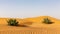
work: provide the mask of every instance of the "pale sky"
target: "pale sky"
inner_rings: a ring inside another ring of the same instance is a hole
[[[17,17],[21,18],[30,17],[40,16],[47,15],[45,16],[49,15],[47,16],[52,16],[60,19],[60,0],[0,0],[0,17]]]

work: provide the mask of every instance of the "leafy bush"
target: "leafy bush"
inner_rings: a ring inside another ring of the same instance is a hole
[[[15,26],[19,25],[17,24],[19,23],[15,20],[17,19],[10,19],[6,22],[8,22],[8,25]]]
[[[43,22],[43,23],[48,24],[52,24],[53,22],[47,18],[45,18]]]

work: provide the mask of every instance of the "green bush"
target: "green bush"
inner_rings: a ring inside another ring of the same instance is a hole
[[[8,22],[8,25],[15,26],[19,25],[17,24],[19,23],[15,20],[17,19],[10,19],[6,22]]]
[[[47,18],[46,17],[43,21],[43,23],[48,24],[52,24],[53,22]]]

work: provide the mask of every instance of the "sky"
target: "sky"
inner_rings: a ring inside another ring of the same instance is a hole
[[[60,20],[60,0],[0,0],[0,17],[10,17],[23,18],[29,17],[42,16],[52,16],[56,18],[59,18]]]

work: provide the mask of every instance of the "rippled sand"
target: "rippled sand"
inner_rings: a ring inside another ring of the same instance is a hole
[[[11,26],[0,24],[0,34],[60,34],[60,27],[38,27],[40,28],[36,27],[21,27]]]

